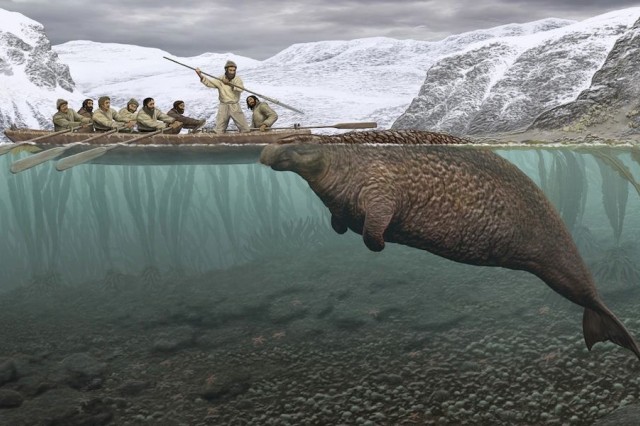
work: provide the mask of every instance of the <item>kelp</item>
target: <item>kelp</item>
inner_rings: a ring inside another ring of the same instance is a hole
[[[141,278],[145,287],[153,287],[161,282],[161,275],[159,270],[156,255],[157,215],[157,205],[154,181],[154,174],[149,167],[143,168],[123,166],[124,175],[123,190],[128,208],[134,220],[135,227],[140,238],[140,245],[144,254],[145,266],[141,274]]]
[[[173,263],[173,268],[177,270],[184,270],[184,255],[189,237],[194,234],[188,231],[187,221],[194,191],[195,166],[173,166],[169,168],[160,191],[159,208],[158,218],[161,232],[164,238],[167,250]]]
[[[70,192],[71,176],[62,176],[49,166],[38,170],[30,170],[26,173],[8,178],[7,184],[10,202],[19,229],[23,236],[22,240],[26,248],[26,254],[30,260],[32,277],[29,285],[40,290],[61,286],[63,281],[59,272],[59,260],[62,252],[60,235],[62,231]]]
[[[209,185],[209,189],[213,195],[215,206],[223,225],[223,229],[228,239],[234,254],[238,254],[240,249],[240,245],[234,210],[232,203],[231,193],[232,193],[230,174],[231,167],[226,166],[210,168],[206,169]],[[213,216],[213,209],[208,206],[203,206],[210,212]]]
[[[619,245],[622,233],[628,198],[628,193],[629,179],[633,180],[630,171],[618,159],[607,153],[602,152],[596,155],[597,163],[599,167],[602,179],[602,187],[603,205],[608,219],[613,231],[615,245]],[[626,179],[620,179],[620,176],[626,177]]]
[[[608,166],[620,176],[624,180],[633,185],[639,195],[640,195],[640,184],[638,183],[629,169],[611,150],[600,149],[596,151],[589,151],[590,153],[604,164]],[[633,153],[636,150],[632,150]]]
[[[575,227],[585,208],[587,192],[584,163],[579,161],[577,157],[574,153],[567,151],[558,152],[554,151],[550,152],[553,160],[548,171],[543,153],[537,150],[538,158],[538,170],[541,188],[545,194],[556,207],[567,227],[572,230]]]
[[[637,258],[637,244],[630,242],[625,243],[611,248],[605,251],[604,256],[595,262],[592,269],[595,277],[602,282],[613,284],[636,285],[640,282],[640,268],[638,268],[637,263],[634,259]]]

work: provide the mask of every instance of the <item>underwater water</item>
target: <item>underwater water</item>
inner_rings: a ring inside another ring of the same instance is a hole
[[[356,233],[337,234],[331,229],[329,212],[303,179],[290,172],[277,172],[260,164],[207,166],[117,166],[83,165],[58,173],[51,162],[12,176],[8,168],[23,153],[0,158],[0,425],[373,425],[440,424],[534,425],[547,424],[621,424],[639,414],[640,362],[631,352],[607,342],[587,351],[582,334],[582,308],[567,301],[529,272],[457,263],[408,246],[389,243],[381,253],[370,252]],[[636,337],[640,336],[639,193],[640,165],[631,153],[603,149],[595,152],[532,149],[497,152],[530,176],[559,210],[607,305]]]

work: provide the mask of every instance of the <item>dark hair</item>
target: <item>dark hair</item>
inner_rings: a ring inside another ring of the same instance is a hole
[[[143,100],[143,105],[145,108],[148,107],[148,103],[154,100],[153,98],[149,97],[148,97]]]
[[[246,98],[247,106],[249,106],[249,103],[248,102],[250,98],[252,98],[257,102],[255,103],[259,102],[259,98],[258,100],[257,96],[251,95]]]
[[[89,101],[93,102],[93,100],[91,99],[85,99],[82,104],[82,107],[87,107],[87,105]]]
[[[184,103],[184,101],[180,100],[178,100],[173,103],[173,107],[177,109],[178,105],[182,103]]]

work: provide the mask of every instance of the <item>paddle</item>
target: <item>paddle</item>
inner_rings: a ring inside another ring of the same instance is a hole
[[[66,145],[49,149],[19,160],[13,163],[10,168],[10,171],[15,174],[28,169],[52,159],[56,158],[63,154],[66,151],[78,145],[87,143],[118,131],[118,129],[111,129],[113,130],[98,134],[87,139]]]
[[[354,129],[377,128],[377,122],[361,122],[359,123],[340,123],[332,125],[314,126],[300,126],[300,124],[296,124],[292,127],[288,127],[268,128],[267,130],[285,130],[310,129],[325,128],[348,129]],[[251,130],[259,130],[259,128],[251,128]]]
[[[248,89],[245,87],[238,86],[228,82],[224,82],[223,80],[219,78],[202,71],[200,71],[202,74],[214,79],[221,81],[223,81],[223,83],[235,88],[239,88],[245,91],[253,94],[273,103],[301,114],[304,114],[304,112],[300,110],[276,100]],[[163,56],[163,58],[171,61],[178,64],[191,69],[195,71],[196,68],[187,65],[170,58]]]
[[[120,143],[99,147],[75,154],[65,158],[57,162],[56,167],[57,171],[62,171],[83,163],[90,161],[103,155],[107,152],[118,147],[122,146],[153,136],[171,128],[172,127],[166,127],[166,128],[148,133]]]
[[[0,145],[0,155],[3,155],[20,146],[31,144],[37,141],[41,140],[57,135],[69,132],[74,129],[66,129],[59,131],[40,136],[29,140],[16,143],[12,144]]]

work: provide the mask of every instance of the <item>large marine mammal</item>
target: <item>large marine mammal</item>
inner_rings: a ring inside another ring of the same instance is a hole
[[[304,178],[330,211],[332,228],[341,235],[349,229],[362,235],[365,245],[372,251],[382,251],[386,241],[398,243],[425,250],[452,260],[473,265],[497,266],[531,272],[564,297],[585,308],[583,316],[583,335],[589,351],[596,342],[609,340],[632,351],[640,358],[640,349],[624,326],[606,306],[598,294],[592,278],[561,218],[543,193],[529,177],[508,161],[490,151],[475,149],[462,149],[446,145],[469,142],[452,136],[420,131],[374,131],[335,136],[307,136],[287,138],[286,143],[269,145],[262,151],[260,161],[277,171],[292,171]],[[377,145],[381,143],[390,145],[387,149]]]

